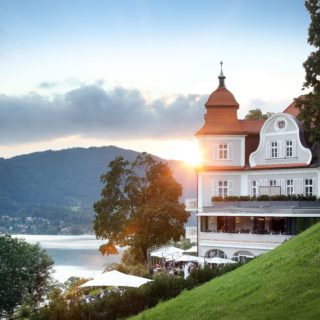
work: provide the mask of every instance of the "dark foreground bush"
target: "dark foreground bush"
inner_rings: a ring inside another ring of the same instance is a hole
[[[184,290],[189,290],[220,275],[238,268],[241,264],[233,264],[220,269],[212,269],[208,267],[200,268],[193,270],[187,280],[165,274],[157,277],[151,282],[139,288],[131,288],[126,290],[122,295],[118,292],[114,292],[108,296],[88,304],[81,303],[74,301],[68,304],[61,296],[52,300],[50,305],[40,310],[38,314],[34,316],[33,320],[80,320],[84,319],[99,320],[110,320],[123,319],[136,314],[146,309],[153,307],[160,302],[173,298],[180,294]]]

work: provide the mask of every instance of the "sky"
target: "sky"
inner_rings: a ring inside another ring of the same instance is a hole
[[[310,20],[302,0],[230,0],[226,1],[210,0],[103,0],[0,0],[0,157],[6,158],[21,154],[51,149],[57,150],[66,148],[113,145],[139,151],[144,151],[169,159],[183,159],[191,162],[195,160],[197,144],[194,134],[202,125],[205,111],[204,104],[210,93],[216,89],[222,59],[227,88],[234,94],[240,104],[239,117],[243,117],[250,109],[259,107],[265,112],[280,112],[290,104],[293,98],[300,95],[305,73],[302,64],[312,49],[307,43],[307,32]]]

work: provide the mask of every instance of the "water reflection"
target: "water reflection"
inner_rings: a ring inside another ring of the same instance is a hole
[[[25,239],[29,243],[33,244],[38,243],[46,250],[55,263],[54,267],[55,271],[53,275],[56,280],[62,282],[73,276],[89,278],[93,277],[97,274],[102,272],[106,266],[112,263],[119,262],[121,259],[121,251],[119,256],[102,256],[98,250],[100,245],[105,242],[101,240],[98,240],[92,235],[68,236],[64,235],[13,235],[16,237]]]

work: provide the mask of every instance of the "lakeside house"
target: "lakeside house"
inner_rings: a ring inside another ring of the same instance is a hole
[[[298,111],[294,102],[282,112],[273,115],[266,120],[239,120],[237,114],[239,104],[231,92],[226,88],[225,77],[221,68],[218,87],[209,97],[205,105],[206,111],[202,128],[196,133],[203,162],[197,169],[197,223],[198,255],[208,257],[215,256],[240,260],[257,256],[274,248],[293,236],[320,220],[320,204],[316,201],[293,201],[287,197],[282,197],[281,201],[270,201],[270,196],[281,195],[289,196],[296,195],[303,195],[310,200],[311,196],[320,197],[320,154],[316,146],[307,145],[302,127],[297,118]],[[253,201],[251,199],[265,194],[267,201]],[[251,201],[240,201],[246,199],[239,196],[250,196]]]

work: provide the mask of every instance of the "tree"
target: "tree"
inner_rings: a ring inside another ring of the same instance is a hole
[[[43,308],[40,309],[39,312],[35,317],[35,319],[40,320],[63,320],[67,319],[69,320],[73,319],[70,316],[67,300],[65,298],[61,289],[57,287],[53,288],[49,295],[49,297],[50,303]]]
[[[310,14],[311,22],[308,31],[308,43],[316,49],[312,52],[311,52],[307,59],[303,64],[306,73],[305,77],[305,81],[303,85],[303,89],[311,89],[310,92],[296,99],[296,105],[299,110],[298,118],[302,123],[303,127],[307,134],[310,143],[319,142],[320,140],[320,0],[306,0],[305,5]]]
[[[51,267],[53,263],[44,250],[37,245],[32,245],[27,243],[23,240],[13,238],[8,235],[4,236],[0,236],[0,279],[1,283],[0,290],[0,316],[11,317],[16,308],[23,303],[29,305],[31,309],[35,310],[49,289]]]
[[[245,120],[266,120],[275,113],[269,112],[263,114],[260,108],[255,108],[257,109],[252,109],[247,112],[249,113],[245,116]]]
[[[184,207],[179,201],[182,194],[182,187],[175,180],[167,163],[161,161],[157,161],[150,155],[144,153],[137,156],[136,160],[131,164],[122,157],[118,157],[108,164],[110,171],[101,176],[101,180],[105,185],[101,193],[102,198],[94,204],[95,215],[94,228],[97,238],[109,240],[99,248],[103,254],[117,254],[116,246],[124,247],[130,245],[130,253],[137,262],[147,262],[147,249],[155,245],[165,244],[169,239],[178,240],[184,233],[184,226],[189,216]]]
[[[79,288],[78,287],[88,281],[89,279],[78,277],[71,276],[73,277],[69,277],[63,284],[63,285],[65,296],[68,299],[73,298],[75,295],[79,290]]]

